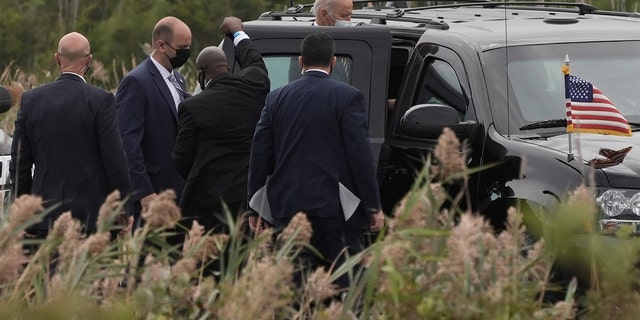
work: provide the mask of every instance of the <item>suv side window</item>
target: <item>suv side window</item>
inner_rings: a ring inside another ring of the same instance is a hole
[[[426,58],[422,75],[419,81],[412,105],[422,104],[426,103],[447,105],[453,107],[460,112],[463,116],[467,108],[464,97],[463,91],[454,69],[445,61],[433,58]]]
[[[406,111],[413,106],[421,104],[439,104],[448,106],[458,111],[459,121],[476,118],[470,105],[471,101],[463,63],[459,56],[450,49],[433,44],[423,43],[417,46],[407,66],[398,99],[397,106],[394,111],[394,125],[391,131],[395,135],[404,136],[400,131],[399,122]]]
[[[269,77],[271,82],[271,90],[278,88],[298,79],[301,77],[301,69],[298,62],[298,55],[263,55],[263,59],[267,68]],[[345,56],[337,56],[337,60],[334,69],[330,75],[336,80],[351,84],[352,74],[352,61],[351,57]]]

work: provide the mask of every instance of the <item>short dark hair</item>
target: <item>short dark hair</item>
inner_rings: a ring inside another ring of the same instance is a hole
[[[335,47],[333,39],[327,34],[323,32],[316,32],[308,35],[304,38],[301,44],[301,54],[305,67],[326,67],[331,65],[335,52]]]

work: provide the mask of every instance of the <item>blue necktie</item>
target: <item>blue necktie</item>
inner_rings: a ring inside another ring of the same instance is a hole
[[[190,94],[184,90],[176,78],[173,73],[171,73],[168,78],[168,79],[174,86],[177,90],[181,97],[181,101],[191,96],[191,94]]]

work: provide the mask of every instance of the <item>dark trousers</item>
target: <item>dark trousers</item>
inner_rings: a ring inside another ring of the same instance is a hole
[[[323,257],[317,256],[314,252],[306,250],[301,253],[299,260],[303,268],[303,272],[293,276],[297,285],[301,285],[304,276],[319,267],[324,267],[328,271],[333,264],[334,270],[344,263],[346,259],[364,250],[365,246],[365,236],[362,228],[353,226],[346,224],[342,217],[336,218],[317,217],[307,216],[311,224],[313,230],[313,234],[310,243]],[[336,280],[335,284],[342,289],[348,288],[350,284],[349,274],[345,274]],[[288,223],[291,219],[276,219],[274,223],[277,230],[282,230]],[[360,270],[354,270],[355,273]]]

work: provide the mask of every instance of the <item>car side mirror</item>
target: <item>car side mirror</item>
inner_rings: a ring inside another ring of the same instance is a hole
[[[427,139],[437,139],[442,133],[444,128],[448,127],[455,132],[458,137],[463,138],[469,138],[476,130],[476,122],[472,121],[459,122],[459,114],[457,110],[450,106],[435,104],[420,104],[412,107],[405,112],[401,119],[400,128],[403,134],[412,137]]]

